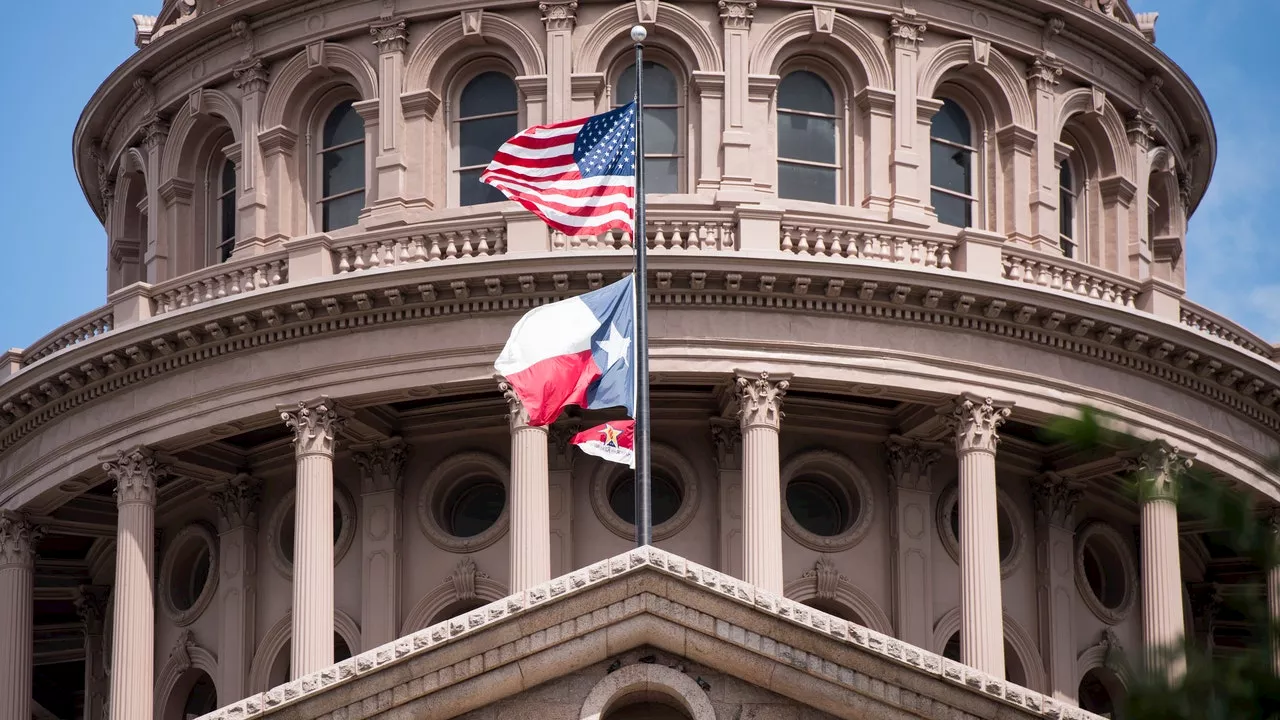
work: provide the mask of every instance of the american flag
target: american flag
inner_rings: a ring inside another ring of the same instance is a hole
[[[480,178],[543,219],[549,226],[568,235],[596,235],[612,229],[632,230],[634,214],[636,157],[636,106],[633,102],[606,113],[550,125],[535,126],[521,132],[502,145]]]

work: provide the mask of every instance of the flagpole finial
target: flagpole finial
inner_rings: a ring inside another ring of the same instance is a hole
[[[631,39],[636,43],[642,43],[647,37],[647,29],[642,25],[634,25],[630,32]]]

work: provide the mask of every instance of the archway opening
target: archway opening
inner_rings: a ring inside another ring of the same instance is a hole
[[[202,671],[197,671],[199,675],[186,697],[183,707],[182,716],[183,720],[190,720],[210,713],[217,709],[218,705],[215,683],[209,675]]]
[[[287,683],[291,676],[291,641],[286,641],[272,664],[269,676],[268,689]],[[334,637],[334,662],[337,663],[352,657],[352,653],[346,641],[340,634],[335,632]]]
[[[802,601],[802,604],[812,608],[836,617],[861,626],[867,626],[864,621],[859,615],[836,600],[815,597]]]
[[[1005,680],[1021,687],[1027,687],[1027,678],[1025,669],[1020,658],[1006,638],[1004,642],[1005,674]],[[944,648],[943,657],[960,663],[960,632],[956,632],[951,637]]]
[[[1099,667],[1092,669],[1085,673],[1080,682],[1077,695],[1080,708],[1105,718],[1113,718],[1122,696],[1122,688],[1114,673],[1108,669]]]
[[[487,604],[485,601],[474,599],[468,600],[458,600],[451,603],[437,612],[427,624],[428,627],[452,618],[465,614],[482,607]]]
[[[605,720],[691,720],[690,716],[681,708],[675,700],[661,693],[650,691],[643,691],[626,695],[618,699],[604,716]]]

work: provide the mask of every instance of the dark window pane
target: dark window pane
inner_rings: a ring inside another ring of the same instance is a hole
[[[221,256],[219,261],[224,261],[229,258],[234,247],[234,240],[236,232],[236,205],[234,195],[224,196],[219,202],[220,208],[220,225],[219,242]]]
[[[836,129],[834,119],[823,118],[778,112],[778,158],[801,160],[831,164],[836,164]]]
[[[215,684],[207,673],[200,672],[200,676],[191,689],[184,704],[182,717],[198,717],[212,712],[218,708]]]
[[[323,130],[323,147],[327,148],[333,146],[364,139],[364,127],[363,120],[354,109],[351,101],[346,101],[336,107],[327,117]]]
[[[657,154],[673,155],[679,153],[679,112],[677,108],[659,109],[650,108],[645,111],[644,142],[646,156]]]
[[[323,198],[364,187],[365,179],[364,144],[360,143],[334,150],[326,151],[322,157],[323,186],[322,188]]]
[[[931,194],[931,202],[937,214],[939,220],[942,224],[959,227],[967,227],[971,225],[971,204],[969,200],[946,194],[935,190]]]
[[[651,480],[651,519],[654,526],[659,525],[671,519],[678,511],[682,502],[682,497],[677,483],[659,472],[653,472]],[[635,484],[634,477],[628,477],[619,481],[610,493],[610,506],[618,517],[631,524],[635,523]]]
[[[778,168],[779,175],[778,194],[782,198],[828,203],[836,203],[836,169],[780,162]]]
[[[226,193],[234,190],[236,186],[236,172],[234,163],[230,160],[226,160],[223,165],[221,176],[221,192]]]
[[[780,83],[778,93],[778,108],[833,115],[835,114],[835,97],[830,87],[819,75],[806,71],[797,71],[790,74]]]
[[[352,652],[344,639],[339,634],[334,633],[334,663],[341,662],[352,657]]]
[[[503,143],[512,138],[518,132],[516,114],[476,120],[460,122],[460,141],[459,157],[460,167],[487,166]]]
[[[831,490],[824,481],[807,478],[799,478],[788,483],[786,487],[786,497],[787,507],[798,524],[810,532],[820,536],[828,537],[838,535],[846,528],[848,518],[846,509],[836,493]]]
[[[645,188],[647,193],[680,193],[679,170],[679,160],[675,158],[646,158],[645,163]]]
[[[494,524],[500,516],[505,504],[505,488],[500,482],[485,480],[466,487],[460,491],[448,510],[449,531],[457,537],[472,537],[486,530]]]
[[[356,224],[359,214],[363,210],[365,194],[361,191],[328,201],[323,204],[322,231],[328,231],[351,226]]]
[[[944,100],[942,107],[934,117],[932,121],[931,137],[937,138],[967,146],[972,145],[971,125],[963,109],[957,104],[950,100]]]
[[[1066,238],[1073,238],[1074,225],[1075,200],[1065,189],[1060,192],[1060,234]]]
[[[1063,190],[1074,190],[1073,176],[1069,162],[1064,160],[1060,166],[1060,185]]]
[[[460,173],[460,195],[459,199],[460,205],[465,206],[496,202],[502,202],[508,200],[498,189],[478,181],[483,171],[482,169],[467,170]]]
[[[486,72],[477,76],[466,85],[460,96],[459,118],[463,118],[507,112],[516,112],[518,107],[516,86],[511,78],[504,74],[496,72]]]
[[[971,175],[972,155],[970,151],[934,141],[931,145],[931,185],[967,195],[971,194]]]
[[[674,74],[666,67],[656,62],[645,61],[644,89],[645,93],[644,101],[646,106],[657,105],[680,105],[678,85]],[[619,75],[614,100],[617,105],[625,104],[634,100],[636,75],[634,63]]]

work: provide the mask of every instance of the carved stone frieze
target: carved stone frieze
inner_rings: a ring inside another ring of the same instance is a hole
[[[169,122],[158,115],[154,115],[143,128],[144,138],[144,144],[147,150],[151,151],[162,148],[168,136],[170,128]]]
[[[1141,501],[1167,500],[1175,501],[1177,497],[1178,484],[1184,474],[1192,466],[1192,455],[1177,448],[1162,440],[1156,440],[1148,444],[1129,457],[1128,469],[1138,477]]]
[[[913,14],[904,14],[890,18],[889,23],[890,38],[895,49],[916,50],[927,29],[927,23]]]
[[[408,36],[406,22],[402,20],[375,24],[370,27],[370,33],[373,38],[373,43],[378,49],[380,53],[402,53],[407,49]]]
[[[118,451],[115,459],[104,463],[102,467],[115,486],[115,494],[119,505],[133,503],[154,504],[159,479],[167,474],[167,468],[159,463],[152,451],[145,447],[138,447],[131,450]]]
[[[259,59],[253,59],[234,68],[233,74],[238,86],[245,95],[257,92],[265,92],[269,75],[264,63]]]
[[[29,568],[33,565],[36,547],[45,533],[44,528],[18,513],[10,511],[0,511],[0,568],[12,566],[24,566]]]
[[[767,371],[756,374],[740,374],[734,379],[738,401],[738,416],[742,429],[758,426],[765,426],[777,429],[783,416],[781,408],[783,399],[789,386],[789,375],[772,376]]]
[[[548,32],[557,31],[571,31],[576,21],[577,0],[546,0],[539,3],[539,9],[542,14],[542,19]]]
[[[805,572],[802,577],[814,579],[816,596],[821,599],[830,600],[835,600],[841,581],[848,581],[847,577],[843,576],[829,556],[823,555],[817,561],[812,569]]]
[[[718,4],[720,16],[723,26],[727,29],[749,30],[753,19],[753,15],[757,4],[756,0],[719,0]]]
[[[459,562],[447,579],[452,584],[457,600],[472,601],[478,597],[476,590],[476,579],[481,578],[488,579],[488,575],[480,571],[471,557],[467,556]]]
[[[940,451],[931,444],[895,435],[890,437],[886,444],[888,467],[891,479],[897,487],[927,492],[931,491],[931,467],[941,456]]]
[[[327,397],[322,397],[315,400],[299,402],[295,409],[280,409],[280,417],[295,435],[294,443],[297,456],[316,454],[332,456],[336,437],[345,423],[335,403]]]
[[[1052,56],[1046,54],[1035,59],[1027,72],[1027,77],[1034,89],[1038,90],[1051,91],[1058,84],[1059,78],[1063,72],[1063,65]]]
[[[1078,482],[1058,474],[1050,472],[1042,475],[1032,482],[1032,498],[1037,522],[1072,529],[1075,510],[1084,492]]]
[[[999,440],[998,429],[1010,415],[1012,411],[1012,403],[997,402],[990,398],[965,395],[957,400],[948,414],[948,420],[955,433],[956,453],[979,452],[995,453]]]
[[[362,493],[369,493],[391,491],[400,491],[402,483],[402,470],[408,455],[408,447],[400,437],[394,437],[385,443],[374,443],[370,448],[354,453],[353,458],[361,470]]]
[[[180,672],[184,672],[192,667],[191,651],[196,645],[193,633],[190,629],[183,629],[179,634],[170,653],[170,657],[174,663],[175,668]]]
[[[261,482],[250,475],[241,473],[228,480],[225,486],[211,493],[211,498],[218,511],[218,528],[222,532],[241,527],[257,528],[258,524],[258,511],[261,494]]]

